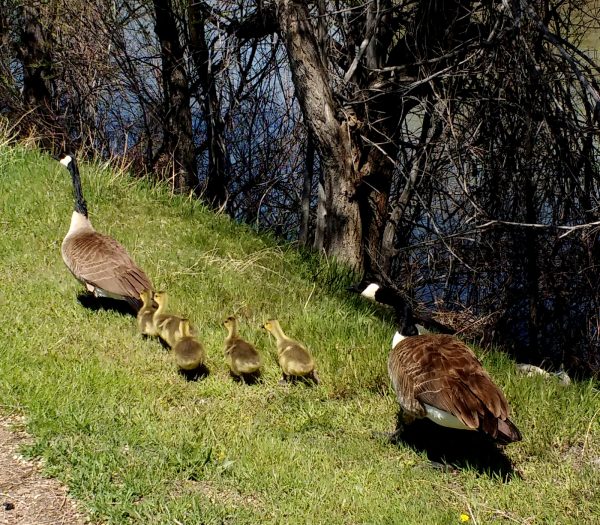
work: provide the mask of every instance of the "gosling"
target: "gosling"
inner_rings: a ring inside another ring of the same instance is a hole
[[[142,302],[142,306],[137,315],[137,321],[140,333],[143,335],[154,336],[158,335],[154,326],[153,316],[157,308],[153,300],[153,294],[152,290],[147,289],[140,292],[140,298]]]
[[[251,383],[255,381],[259,378],[262,361],[261,357],[253,345],[241,338],[238,334],[238,323],[236,318],[232,316],[226,319],[223,323],[228,332],[224,345],[224,353],[230,369],[232,376],[247,383]]]
[[[179,323],[178,333],[176,338],[176,342],[172,348],[175,361],[177,365],[181,370],[186,372],[196,370],[203,366],[206,358],[204,347],[191,333],[191,327],[188,319],[181,319]]]
[[[262,326],[275,337],[277,343],[278,357],[279,364],[282,370],[283,377],[280,382],[284,383],[291,379],[292,381],[300,379],[305,380],[309,380],[316,384],[320,382],[316,373],[314,359],[308,350],[300,343],[286,336],[277,320],[271,319]]]
[[[153,316],[153,321],[154,331],[171,349],[175,345],[179,334],[180,323],[182,319],[181,317],[176,315],[165,313],[168,302],[168,294],[164,291],[154,292],[154,300],[158,305]]]

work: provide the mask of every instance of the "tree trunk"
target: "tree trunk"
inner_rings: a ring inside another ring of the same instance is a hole
[[[357,198],[359,202],[362,222],[362,241],[364,248],[364,271],[369,275],[379,273],[381,242],[384,228],[387,218],[388,199],[391,185],[392,169],[383,157],[382,153],[373,148],[368,155],[367,161],[360,166],[360,184],[357,188]]]
[[[40,139],[43,148],[49,151],[53,151],[53,144],[55,139],[60,143],[62,137],[53,137],[59,131],[53,109],[53,101],[51,81],[53,76],[50,38],[41,23],[41,12],[39,2],[26,2],[22,8],[22,23],[17,51],[19,59],[23,67],[23,87],[22,92],[24,107],[31,111],[30,117],[26,119],[26,133],[41,134]]]
[[[217,209],[223,206],[227,199],[227,156],[224,138],[224,124],[221,117],[220,108],[220,103],[216,87],[216,79],[212,67],[210,53],[206,41],[205,27],[206,15],[201,2],[191,2],[188,8],[190,44],[191,57],[197,72],[199,82],[202,89],[202,110],[206,128],[208,151],[208,170],[202,198],[212,207]]]
[[[322,171],[319,176],[317,195],[317,205],[315,225],[315,231],[313,243],[313,249],[319,252],[322,252],[324,248],[324,240],[327,217],[326,202],[325,189]]]
[[[173,159],[175,175],[175,191],[186,193],[191,190],[198,191],[196,159],[193,138],[188,79],[185,67],[183,48],[180,43],[178,30],[171,0],[154,0],[155,14],[155,32],[161,48],[162,74],[165,110],[164,135],[164,143],[163,148]]]
[[[299,244],[303,246],[308,246],[308,234],[310,214],[310,202],[314,172],[315,150],[313,138],[312,137],[309,132],[307,139],[306,162],[306,170],[303,183],[303,187],[301,201],[301,217],[299,231]]]
[[[278,0],[278,13],[280,33],[285,43],[297,96],[306,122],[314,138],[316,146],[320,154],[324,184],[327,219],[324,233],[323,246],[326,253],[336,257],[358,271],[362,270],[363,260],[362,236],[359,205],[355,196],[358,176],[353,163],[352,150],[352,140],[348,124],[337,120],[339,109],[333,97],[332,89],[328,82],[329,76],[323,62],[313,28],[310,23],[308,10],[305,3],[299,0]]]

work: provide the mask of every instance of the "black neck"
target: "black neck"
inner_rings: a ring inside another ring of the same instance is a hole
[[[383,286],[375,292],[375,300],[381,304],[388,305],[394,307],[396,307],[400,305],[404,306],[406,305],[403,297],[396,291],[388,287]]]
[[[73,157],[71,161],[68,165],[68,169],[70,172],[72,177],[74,196],[74,211],[78,212],[86,217],[88,217],[87,205],[83,195],[78,167],[77,166],[76,161]]]
[[[404,301],[402,298],[394,307],[397,326],[398,332],[402,335],[407,337],[412,336],[419,335],[415,320],[411,309]]]

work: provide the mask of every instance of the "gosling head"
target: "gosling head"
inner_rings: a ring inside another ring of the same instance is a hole
[[[147,290],[143,290],[140,294],[140,298],[144,306],[148,306],[151,302],[152,300],[153,294],[152,290],[146,289]]]
[[[230,328],[235,326],[237,321],[235,316],[229,316],[228,318],[223,321],[223,325],[227,328]]]
[[[156,291],[158,292],[154,292],[154,301],[159,305],[166,303],[167,297],[167,292],[165,291]]]
[[[272,332],[277,323],[277,321],[273,319],[269,319],[271,320],[267,320],[263,325],[262,328],[268,331],[268,332]]]

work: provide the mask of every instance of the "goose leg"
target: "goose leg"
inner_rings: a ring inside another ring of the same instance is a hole
[[[396,416],[396,423],[395,430],[391,433],[388,434],[389,439],[392,443],[396,444],[400,441],[402,433],[404,432],[406,425],[413,420],[403,411],[399,410]]]

